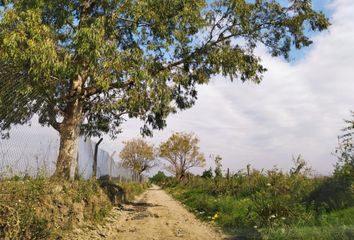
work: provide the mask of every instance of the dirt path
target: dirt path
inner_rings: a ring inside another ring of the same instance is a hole
[[[158,187],[154,186],[146,191],[137,201],[131,204],[125,205],[123,209],[114,209],[112,214],[105,226],[99,226],[95,229],[76,230],[74,234],[67,239],[98,239],[147,240],[165,240],[184,239],[193,240],[226,239],[223,235],[215,229],[212,225],[200,222],[193,214],[189,212],[179,203]]]

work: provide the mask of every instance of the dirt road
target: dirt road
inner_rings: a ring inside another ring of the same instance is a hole
[[[97,229],[76,230],[74,235],[70,236],[70,239],[91,239],[144,240],[173,240],[177,239],[200,240],[213,240],[226,239],[223,235],[215,229],[212,225],[200,222],[193,214],[189,212],[179,203],[158,187],[154,186],[146,191],[136,202],[125,205],[123,209],[114,209],[112,215],[104,226],[98,226]]]

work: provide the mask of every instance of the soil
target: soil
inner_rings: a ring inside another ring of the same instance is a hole
[[[112,214],[104,225],[96,226],[87,226],[84,228],[74,230],[72,234],[64,239],[108,239],[137,240],[141,239],[146,240],[173,240],[177,239],[200,240],[206,240],[211,239],[216,240],[223,239],[227,239],[213,224],[200,222],[193,214],[189,212],[178,202],[157,186],[153,186],[133,202],[125,205],[120,208],[114,208]]]

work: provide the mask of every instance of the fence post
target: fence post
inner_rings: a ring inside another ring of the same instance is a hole
[[[103,138],[99,138],[101,139],[96,143],[95,148],[94,157],[92,169],[93,169],[92,176],[93,179],[96,179],[97,175],[97,160],[98,148],[99,144],[103,141]]]
[[[113,161],[113,157],[116,152],[115,150],[111,155],[110,155],[108,164],[110,165],[108,167],[109,173],[108,172],[109,177],[109,181],[111,181],[112,177],[112,169]]]

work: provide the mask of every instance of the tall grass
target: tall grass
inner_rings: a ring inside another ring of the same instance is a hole
[[[25,177],[27,178],[14,177],[14,178],[0,181],[0,239],[61,239],[61,236],[75,227],[79,227],[84,224],[98,224],[104,221],[105,217],[108,216],[113,204],[107,195],[107,191],[102,186],[102,182],[92,180],[60,181],[47,179],[43,177],[37,178]],[[128,200],[141,193],[148,187],[148,184],[130,183],[124,183],[116,182],[115,184],[120,187]]]
[[[174,197],[182,202],[200,218],[206,221],[213,221],[227,233],[248,239],[354,239],[354,205],[353,178],[347,176],[313,177],[304,173],[285,173],[277,168],[264,172],[254,170],[248,173],[239,173],[227,178],[206,178],[195,176],[185,183],[179,183],[174,179],[170,177],[161,182]]]

